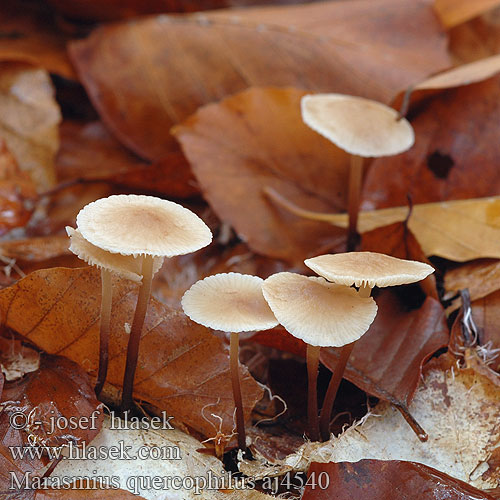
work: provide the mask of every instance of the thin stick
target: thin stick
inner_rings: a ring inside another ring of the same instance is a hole
[[[348,360],[354,347],[355,342],[343,346],[340,350],[339,358],[336,365],[329,384],[321,412],[319,424],[320,426],[321,437],[324,442],[330,439],[330,424],[332,411],[340,383],[343,377]]]
[[[232,384],[233,395],[236,411],[236,426],[238,437],[238,446],[242,451],[246,451],[246,441],[245,424],[243,406],[240,382],[239,369],[239,335],[233,332],[230,336],[230,369]]]
[[[121,409],[123,413],[131,409],[133,401],[133,387],[139,352],[139,347],[142,330],[151,292],[151,286],[153,275],[153,264],[154,260],[152,256],[147,255],[143,257],[142,268],[142,283],[140,288],[135,312],[131,328],[127,351],[126,365],[123,383],[123,387]]]
[[[348,228],[347,247],[348,252],[355,250],[358,238],[357,225],[363,177],[363,158],[356,155],[351,155],[350,159],[351,161],[349,179],[348,206],[349,224]]]
[[[312,346],[308,344],[307,347],[307,360],[308,382],[308,436],[313,441],[319,441],[320,437],[319,430],[317,391],[317,379],[319,363],[320,346]]]
[[[95,388],[96,396],[99,397],[104,385],[106,379],[108,366],[109,352],[110,325],[112,302],[112,290],[111,279],[112,275],[111,271],[101,268],[101,279],[102,289],[101,302],[100,325],[99,350],[99,364],[97,382]]]

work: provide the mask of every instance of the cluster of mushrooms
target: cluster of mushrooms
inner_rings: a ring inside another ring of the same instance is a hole
[[[230,369],[235,406],[237,436],[239,449],[246,450],[245,422],[239,374],[239,332],[270,330],[280,323],[291,335],[307,343],[308,399],[308,437],[315,441],[329,439],[332,408],[347,363],[356,341],[369,329],[377,314],[377,306],[371,295],[372,288],[412,283],[425,278],[435,270],[426,263],[399,259],[378,253],[348,251],[348,253],[322,255],[303,261],[318,277],[311,277],[289,272],[277,273],[264,280],[260,277],[235,273],[215,274],[197,282],[183,295],[182,306],[186,315],[192,320],[209,328],[230,333]],[[128,195],[115,195],[95,201],[84,207],[77,216],[77,228],[66,228],[71,241],[70,250],[87,263],[101,268],[102,285],[99,360],[96,393],[100,393],[106,380],[112,303],[112,274],[141,283],[128,345],[121,406],[122,412],[131,409],[133,402],[133,386],[143,325],[151,292],[152,278],[162,265],[164,258],[193,252],[208,245],[212,239],[211,231],[197,215],[178,204],[150,196]],[[396,154],[410,147],[414,141],[412,127],[393,110],[379,103],[356,97],[331,94],[304,97],[302,101],[302,116],[306,123],[350,153],[352,160],[349,194],[349,227],[348,250],[352,250],[355,240],[363,167],[362,157]],[[319,416],[317,396],[317,378],[321,347],[340,347],[338,362],[333,373]],[[344,127],[341,122],[348,117],[353,127]],[[364,129],[366,133],[361,141],[358,136]],[[383,128],[373,123],[385,122]]]

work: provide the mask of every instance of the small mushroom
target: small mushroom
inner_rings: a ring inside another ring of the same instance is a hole
[[[262,289],[263,280],[255,276],[236,273],[224,273],[210,276],[197,282],[186,291],[182,299],[182,306],[186,315],[194,321],[211,329],[224,331],[230,333],[230,369],[234,401],[236,410],[236,422],[239,448],[246,451],[246,438],[244,416],[239,373],[239,333],[247,331],[258,331],[265,330],[275,327],[278,323],[263,296]]]
[[[121,405],[122,411],[128,411],[132,405],[133,386],[138,357],[141,334],[150,297],[155,258],[176,256],[193,252],[209,244],[213,238],[210,230],[196,214],[176,203],[150,196],[138,195],[115,195],[97,200],[85,206],[77,216],[77,226],[82,236],[91,244],[109,253],[135,257],[142,256],[141,270],[142,282],[139,293],[128,344]]]
[[[371,297],[362,298],[354,289],[331,283],[322,278],[310,277],[288,272],[281,272],[273,275],[265,280],[262,288],[264,296],[277,319],[290,334],[307,343],[308,397],[308,434],[311,440],[318,441],[320,437],[318,417],[317,388],[317,377],[320,347],[336,347],[352,343],[366,332],[376,316],[377,306]]]
[[[373,286],[384,287],[413,283],[424,279],[434,271],[432,266],[421,262],[401,259],[383,254],[371,252],[349,252],[351,253],[329,254],[319,256],[305,260],[305,264],[317,274],[331,282],[348,287],[354,285],[359,288],[359,296],[364,297],[370,297]],[[324,402],[320,419],[320,428],[323,439],[327,439],[329,435],[329,429],[331,414],[337,391],[343,376],[347,362],[355,343],[349,343],[342,347],[339,355],[339,359],[331,379]]]
[[[409,149],[414,144],[414,132],[409,122],[405,119],[399,117],[397,111],[381,103],[360,97],[338,94],[318,94],[304,96],[301,101],[302,119],[311,128],[351,155],[351,164],[349,180],[348,206],[349,222],[347,251],[355,250],[357,235],[357,225],[363,174],[363,158],[390,156],[401,153]]]
[[[109,344],[112,297],[112,273],[139,283],[142,279],[141,270],[141,258],[110,253],[91,244],[82,236],[79,230],[68,226],[66,229],[70,242],[69,250],[85,262],[101,269],[101,284],[102,285],[100,319],[99,352],[99,364],[95,392],[98,397],[106,381],[109,355]],[[156,257],[154,264],[154,274],[159,270],[163,262],[163,257]]]

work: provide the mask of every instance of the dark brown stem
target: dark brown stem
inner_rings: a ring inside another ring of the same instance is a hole
[[[320,437],[319,430],[317,391],[317,377],[318,373],[320,348],[319,346],[314,346],[307,344],[307,360],[308,382],[308,436],[311,441],[319,441]]]
[[[105,382],[107,374],[109,354],[109,348],[110,326],[112,302],[112,290],[111,279],[112,275],[111,271],[101,268],[101,281],[102,287],[101,302],[100,325],[99,350],[99,364],[97,382],[95,388],[96,397],[99,397]]]
[[[357,225],[361,194],[363,174],[363,158],[355,155],[351,155],[350,160],[351,161],[349,178],[348,209],[349,221],[347,243],[347,252],[354,251],[356,247],[358,238]]]
[[[142,268],[142,283],[140,288],[135,312],[131,328],[127,351],[127,354],[123,386],[121,410],[125,412],[131,409],[133,401],[133,387],[139,352],[140,339],[151,292],[151,286],[153,275],[153,264],[154,260],[152,256],[147,255],[143,257]]]
[[[349,358],[353,349],[355,342],[343,346],[340,350],[339,358],[335,366],[324,400],[319,423],[320,427],[321,437],[324,442],[330,439],[330,425],[332,410],[341,381]]]
[[[428,435],[424,429],[420,425],[411,414],[406,406],[399,405],[395,403],[394,405],[400,412],[415,433],[421,442],[426,442],[428,439]]]
[[[245,424],[243,406],[240,382],[239,369],[239,335],[233,332],[230,336],[230,369],[232,384],[233,395],[236,411],[236,426],[238,437],[238,446],[242,451],[246,451],[246,441]]]

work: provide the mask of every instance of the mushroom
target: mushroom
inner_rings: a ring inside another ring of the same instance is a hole
[[[406,119],[400,118],[397,111],[381,103],[360,97],[338,94],[318,94],[304,96],[301,101],[302,120],[311,128],[351,155],[351,165],[349,177],[348,207],[349,221],[347,251],[355,250],[357,236],[357,221],[359,209],[363,174],[363,158],[389,156],[401,153],[409,149],[414,144],[414,133],[411,125]]]
[[[238,365],[239,361],[239,333],[247,331],[256,331],[267,330],[276,326],[278,322],[264,299],[262,291],[262,279],[255,276],[236,273],[223,273],[210,276],[197,282],[186,291],[181,301],[185,314],[197,323],[212,329],[230,332],[230,369],[233,394],[236,411],[236,425],[238,437],[238,445],[241,450],[246,450],[246,438],[244,416]]]
[[[330,283],[323,278],[310,277],[288,272],[281,272],[273,275],[265,280],[262,288],[264,296],[277,319],[290,334],[307,343],[308,397],[308,435],[311,440],[316,441],[320,439],[318,416],[317,389],[317,375],[319,363],[320,348],[340,346],[352,343],[366,332],[376,316],[377,306],[372,297],[362,297],[353,289]]]
[[[211,231],[196,214],[176,203],[150,196],[138,195],[113,195],[93,202],[85,206],[77,216],[77,226],[83,238],[93,245],[110,253],[136,257],[142,256],[141,269],[142,282],[139,292],[128,344],[121,405],[122,411],[128,411],[132,405],[133,386],[138,357],[141,334],[150,297],[155,258],[176,256],[193,252],[208,245],[212,239]]]
[[[319,256],[305,260],[304,263],[317,274],[331,282],[348,287],[354,285],[359,288],[359,296],[364,297],[370,297],[373,286],[384,287],[413,283],[424,279],[434,271],[432,266],[421,262],[401,259],[383,254],[371,252],[349,252],[351,253],[329,254]],[[354,347],[354,343],[348,343],[341,348],[338,361],[333,374],[325,398],[320,419],[320,428],[323,439],[327,439],[329,435],[329,429],[331,414],[337,391],[343,376],[347,362]]]
[[[102,288],[101,297],[99,348],[99,364],[95,392],[98,398],[106,380],[109,354],[110,323],[112,300],[112,273],[139,283],[142,279],[141,270],[141,258],[110,253],[91,244],[83,237],[78,229],[67,226],[66,229],[70,242],[69,250],[87,263],[101,269],[101,284]],[[163,257],[155,257],[154,262],[154,274],[159,270],[163,262]]]

